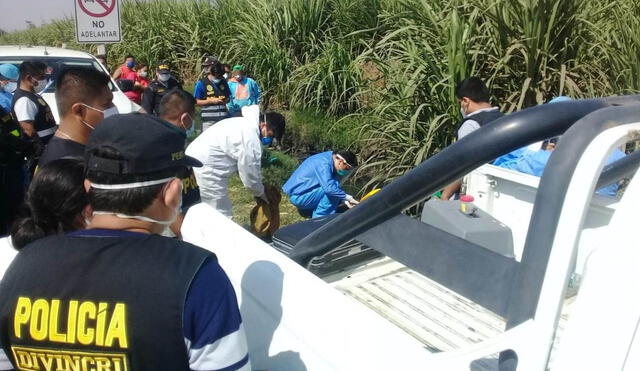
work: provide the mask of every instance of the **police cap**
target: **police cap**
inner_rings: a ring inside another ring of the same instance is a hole
[[[185,132],[161,119],[151,115],[136,113],[118,114],[104,119],[91,135],[86,150],[86,165],[88,171],[98,171],[118,175],[139,175],[173,169],[180,169],[186,167],[201,167],[202,163],[195,158],[185,155],[184,148],[186,137]],[[118,160],[97,156],[94,150],[106,146],[110,147],[118,152],[122,158]]]

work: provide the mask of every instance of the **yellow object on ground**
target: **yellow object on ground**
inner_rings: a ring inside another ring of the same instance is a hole
[[[361,198],[360,202],[364,201],[375,194],[381,190],[380,188],[376,188],[369,192]]]

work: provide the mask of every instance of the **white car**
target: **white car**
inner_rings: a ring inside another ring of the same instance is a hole
[[[9,63],[19,66],[24,60],[36,60],[45,63],[48,67],[46,73],[49,79],[49,83],[45,90],[40,94],[45,100],[50,107],[58,124],[60,123],[59,119],[58,110],[55,98],[55,82],[59,74],[64,68],[73,67],[89,67],[102,71],[109,76],[108,72],[95,57],[90,54],[84,52],[68,49],[38,46],[0,46],[0,64]],[[117,108],[119,113],[126,113],[139,111],[141,107],[128,99],[125,95],[118,87],[112,78],[110,85],[113,94],[113,103]]]

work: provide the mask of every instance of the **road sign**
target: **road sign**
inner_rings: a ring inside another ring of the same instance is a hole
[[[120,16],[118,0],[74,0],[75,4],[76,22],[76,35],[78,43],[116,43],[121,41],[121,35]]]

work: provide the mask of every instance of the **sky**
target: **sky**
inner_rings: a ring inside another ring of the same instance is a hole
[[[7,15],[0,18],[0,29],[7,31],[27,29],[27,19],[38,26],[45,22],[55,19],[64,18],[66,15],[70,17],[74,15],[74,0],[0,0],[0,14]]]

